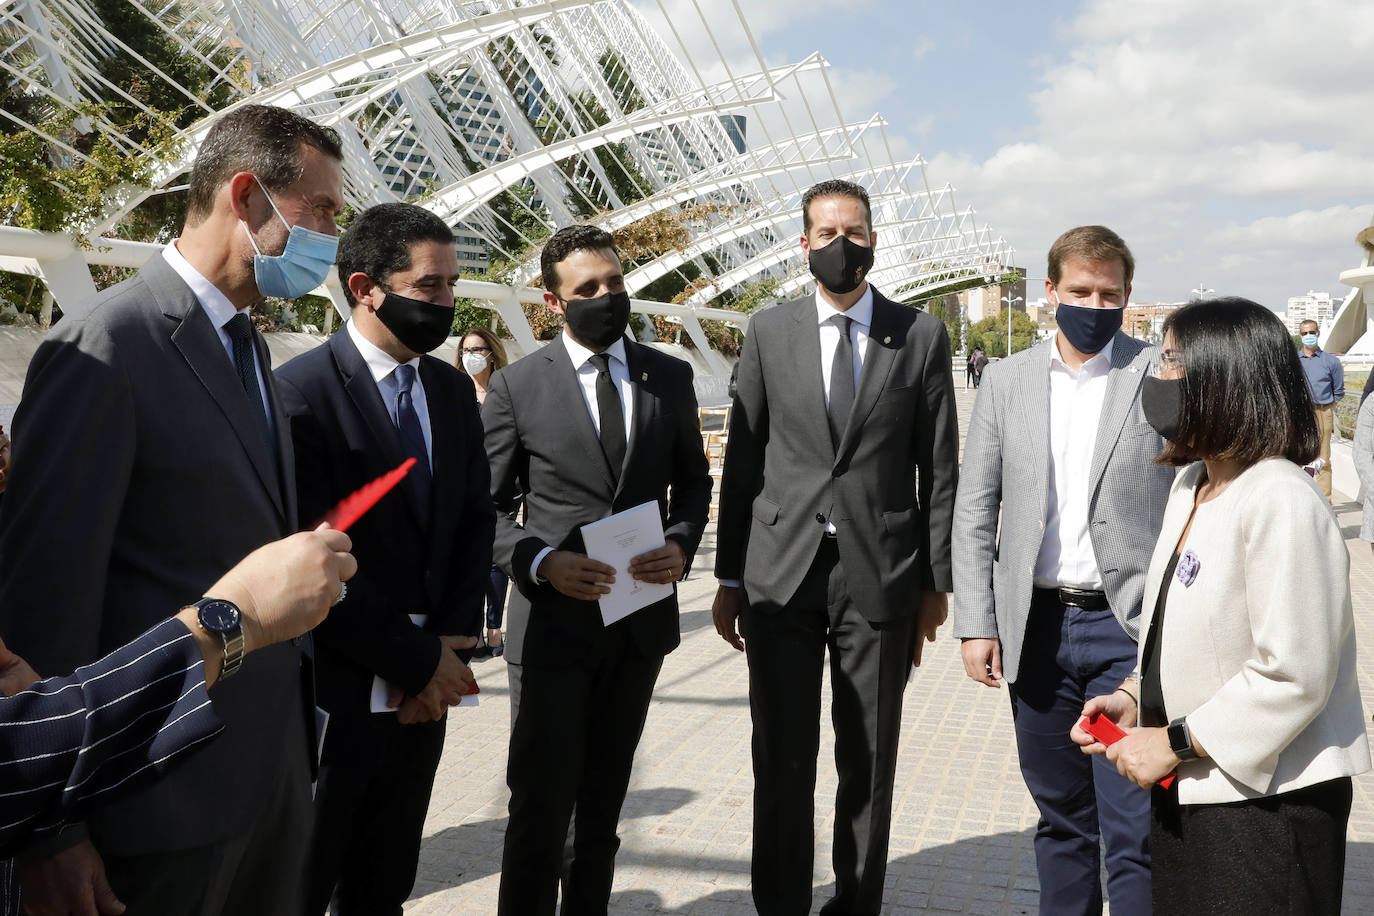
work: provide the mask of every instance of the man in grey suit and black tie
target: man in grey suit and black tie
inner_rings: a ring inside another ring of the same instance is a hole
[[[1009,684],[1021,769],[1041,814],[1035,840],[1043,912],[1100,913],[1099,836],[1104,840],[1112,916],[1151,912],[1148,842],[1150,798],[1102,759],[1084,757],[1068,736],[1087,698],[1115,689],[1134,670],[1144,578],[1161,523],[1173,471],[1154,463],[1163,443],[1144,418],[1138,395],[1155,349],[1119,331],[1133,275],[1134,260],[1121,238],[1103,226],[1085,226],[1065,232],[1050,249],[1045,296],[1058,307],[1056,338],[988,368],[970,421],[955,513],[955,626],[968,676],[991,687]]]
[[[492,375],[482,412],[496,518],[495,557],[517,587],[509,604],[506,650],[513,708],[507,780],[511,791],[497,912],[517,916],[554,913],[570,818],[574,818],[571,861],[564,876],[562,914],[606,913],[612,886],[620,810],[627,791],[634,757],[663,657],[680,643],[676,592],[606,626],[597,603],[614,579],[615,569],[585,555],[581,526],[649,502],[657,503],[667,543],[634,558],[628,570],[635,580],[663,584],[679,581],[689,568],[707,519],[712,482],[701,438],[691,368],[683,361],[625,338],[631,306],[613,236],[599,228],[583,225],[561,228],[540,253],[546,305],[566,324],[558,339]]]
[[[923,646],[945,619],[950,580],[950,529],[957,478],[957,432],[948,337],[942,322],[922,311],[892,303],[866,283],[876,241],[867,194],[859,185],[832,179],[804,193],[802,249],[818,282],[817,293],[760,313],[751,321],[741,358],[721,492],[716,572],[720,585],[712,612],[718,632],[736,648],[746,647],[750,676],[755,787],[752,889],[755,906],[764,914],[805,914],[811,905],[815,788],[823,664],[829,651],[838,776],[834,840],[835,896],[822,910],[828,914],[876,914],[881,910],[903,689]]]

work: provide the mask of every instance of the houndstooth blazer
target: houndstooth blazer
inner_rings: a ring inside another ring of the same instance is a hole
[[[955,638],[1000,638],[1004,678],[1015,683],[1032,595],[1033,577],[1047,518],[1049,485],[1049,378],[1053,339],[991,366],[985,372],[969,425],[954,513],[953,556]],[[1118,331],[1090,469],[1089,531],[1106,592],[1116,617],[1133,639],[1138,636],[1144,580],[1160,527],[1174,472],[1154,462],[1163,442],[1145,420],[1138,395],[1155,350],[1151,346]]]

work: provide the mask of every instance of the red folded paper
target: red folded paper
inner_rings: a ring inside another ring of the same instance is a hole
[[[1103,744],[1108,746],[1126,736],[1126,732],[1105,716],[1098,712],[1089,717],[1084,717],[1080,722],[1081,727],[1089,734]],[[1167,789],[1172,785],[1176,777],[1176,772],[1171,772],[1159,781],[1158,785],[1162,788]]]
[[[345,531],[369,510],[402,479],[415,463],[416,458],[407,458],[400,466],[369,483],[345,498],[327,512],[323,520],[336,530]]]

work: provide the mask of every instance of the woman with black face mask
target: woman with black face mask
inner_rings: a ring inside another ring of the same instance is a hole
[[[1162,913],[1340,913],[1346,830],[1352,803],[1352,777],[1371,768],[1357,677],[1348,552],[1331,508],[1302,465],[1318,455],[1318,434],[1304,375],[1287,332],[1273,312],[1246,299],[1217,299],[1185,306],[1168,318],[1156,371],[1143,382],[1141,397],[1146,419],[1167,441],[1158,461],[1179,467],[1145,585],[1138,671],[1114,693],[1088,701],[1084,716],[1104,716],[1127,732],[1107,748],[1078,725],[1071,735],[1088,753],[1105,754],[1125,777],[1152,790],[1151,848],[1154,909]],[[1177,776],[1167,789],[1159,785],[1171,771]]]

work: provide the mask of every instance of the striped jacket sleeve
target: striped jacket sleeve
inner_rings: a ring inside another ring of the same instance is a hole
[[[174,617],[159,624],[131,642],[69,676],[45,679],[12,697],[0,698],[0,854],[10,854],[26,840],[49,835],[88,805],[159,774],[170,762],[216,735],[223,727],[212,707],[205,684],[204,662],[193,635]]]

